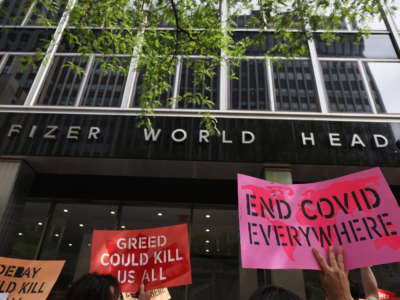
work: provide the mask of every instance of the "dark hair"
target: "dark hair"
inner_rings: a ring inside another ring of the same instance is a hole
[[[351,280],[349,280],[350,286],[350,291],[351,295],[354,299],[358,299],[363,297],[363,294],[361,290],[361,286],[360,284],[355,282]]]
[[[65,300],[115,300],[119,298],[120,290],[118,280],[114,276],[110,275],[102,275],[95,273],[90,273],[83,276],[78,280],[74,282],[68,290]],[[111,293],[110,287],[113,287],[114,291],[114,294]]]
[[[269,287],[265,287],[257,289],[252,295],[249,299],[250,300],[301,300],[301,298],[292,292],[280,287],[274,286],[267,286]]]

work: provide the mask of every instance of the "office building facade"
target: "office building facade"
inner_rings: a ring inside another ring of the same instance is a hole
[[[381,20],[371,23],[371,34],[355,44],[357,28],[345,21],[339,31],[346,39],[327,45],[321,39],[322,30],[314,32],[315,38],[307,43],[308,55],[289,59],[276,57],[266,62],[265,51],[275,43],[269,32],[265,33],[262,46],[252,46],[247,49],[246,58],[234,69],[239,79],[230,79],[223,65],[209,81],[210,90],[202,88],[201,92],[217,103],[211,113],[217,117],[221,136],[212,136],[200,126],[199,110],[205,109],[182,101],[173,106],[157,109],[152,130],[136,127],[140,108],[138,102],[143,73],[137,72],[128,55],[120,55],[131,67],[129,73],[103,72],[94,54],[86,58],[73,51],[63,39],[66,14],[62,12],[55,17],[53,26],[41,26],[34,17],[35,1],[24,7],[23,1],[2,0],[2,8],[11,18],[0,19],[0,172],[1,256],[35,259],[66,259],[66,265],[49,299],[60,299],[69,283],[89,270],[92,229],[132,229],[185,223],[189,224],[193,281],[191,286],[170,288],[172,299],[187,300],[246,299],[255,288],[267,284],[285,285],[307,299],[324,299],[316,271],[299,271],[246,270],[241,268],[237,211],[236,174],[240,173],[284,183],[304,183],[327,179],[375,166],[380,166],[396,197],[400,201],[400,14],[383,11]],[[179,58],[174,77],[170,78],[170,88],[161,101],[199,89],[193,82],[195,77],[186,60],[206,58],[196,56]],[[399,294],[400,264],[390,264],[374,268],[380,287]],[[259,30],[247,27],[249,16],[238,17],[233,36],[237,40],[254,35]],[[33,57],[45,39],[53,39],[56,45],[43,61],[33,64],[28,58]],[[86,69],[82,77],[66,66],[71,61]],[[355,271],[349,275],[354,282],[359,282],[359,275]]]

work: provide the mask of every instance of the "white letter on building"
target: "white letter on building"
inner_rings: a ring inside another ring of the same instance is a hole
[[[99,127],[90,127],[89,133],[88,136],[89,141],[91,139],[96,139],[96,140],[98,139],[98,135],[100,132],[101,131]]]
[[[150,136],[153,142],[157,141],[158,138],[162,130],[160,129],[158,129],[156,135],[153,128],[152,128],[149,133],[146,127],[144,130],[145,141],[149,141],[150,138]]]
[[[358,134],[353,134],[352,142],[351,143],[351,147],[355,147],[355,145],[360,145],[365,148],[366,147],[364,143]]]
[[[375,144],[377,148],[384,148],[388,146],[388,141],[386,137],[382,135],[378,134],[374,134],[373,136]],[[383,140],[383,143],[380,143],[379,139]]]
[[[314,146],[315,146],[315,141],[314,134],[315,133],[311,132],[309,137],[306,136],[304,132],[301,133],[302,141],[302,145],[305,146],[307,145],[307,141],[311,141],[311,145]]]
[[[226,133],[224,129],[222,132],[222,142],[225,143],[232,143],[232,140],[226,140]]]
[[[202,143],[203,141],[203,140],[207,143],[209,143],[208,136],[209,138],[209,131],[207,130],[200,130],[199,133],[199,143]]]
[[[171,137],[175,142],[182,142],[187,139],[187,134],[185,130],[181,129],[177,129],[172,132]],[[176,135],[179,131],[182,135],[182,137],[181,138],[177,138]]]
[[[43,137],[43,138],[48,139],[56,139],[56,135],[52,134],[58,129],[58,126],[50,125],[45,128],[49,130],[49,131],[44,134]]]
[[[72,139],[77,140],[79,139],[79,135],[81,127],[79,126],[70,126],[68,130],[67,137],[67,139]]]
[[[340,142],[340,134],[338,133],[329,133],[329,137],[330,145],[332,146],[339,147],[343,145]]]
[[[33,138],[35,135],[37,128],[36,124],[35,126],[34,124],[31,129],[29,134],[29,138]]]
[[[250,144],[254,142],[255,140],[255,136],[253,132],[249,131],[242,131],[242,144]],[[246,135],[250,136],[250,139],[246,139]]]
[[[12,124],[10,128],[8,133],[8,137],[11,137],[13,133],[17,133],[18,135],[20,132],[21,127],[22,129],[22,125],[18,124]]]

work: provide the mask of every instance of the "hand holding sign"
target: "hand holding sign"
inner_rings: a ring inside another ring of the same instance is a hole
[[[329,249],[329,264],[325,261],[324,257],[320,254],[318,250],[314,248],[313,253],[321,268],[320,276],[322,285],[326,292],[328,300],[353,300],[350,291],[350,286],[348,278],[348,273],[345,269],[343,257],[343,250],[340,246],[338,255],[336,260],[334,251],[331,246]]]
[[[91,262],[90,272],[96,272],[102,274],[112,274],[118,279],[121,285],[121,291],[134,293],[138,291],[140,284],[144,284],[148,290],[149,289],[182,285],[191,283],[190,255],[189,253],[187,224],[140,230],[134,230],[94,231],[93,236]]]

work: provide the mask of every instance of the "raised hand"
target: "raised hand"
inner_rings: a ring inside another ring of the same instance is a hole
[[[339,248],[338,255],[336,260],[335,253],[332,246],[329,249],[329,258],[330,264],[328,264],[317,249],[313,248],[313,253],[319,264],[321,269],[320,275],[321,283],[327,295],[327,300],[353,300],[350,291],[350,286],[348,278],[348,272],[344,269],[343,250],[340,246]]]

